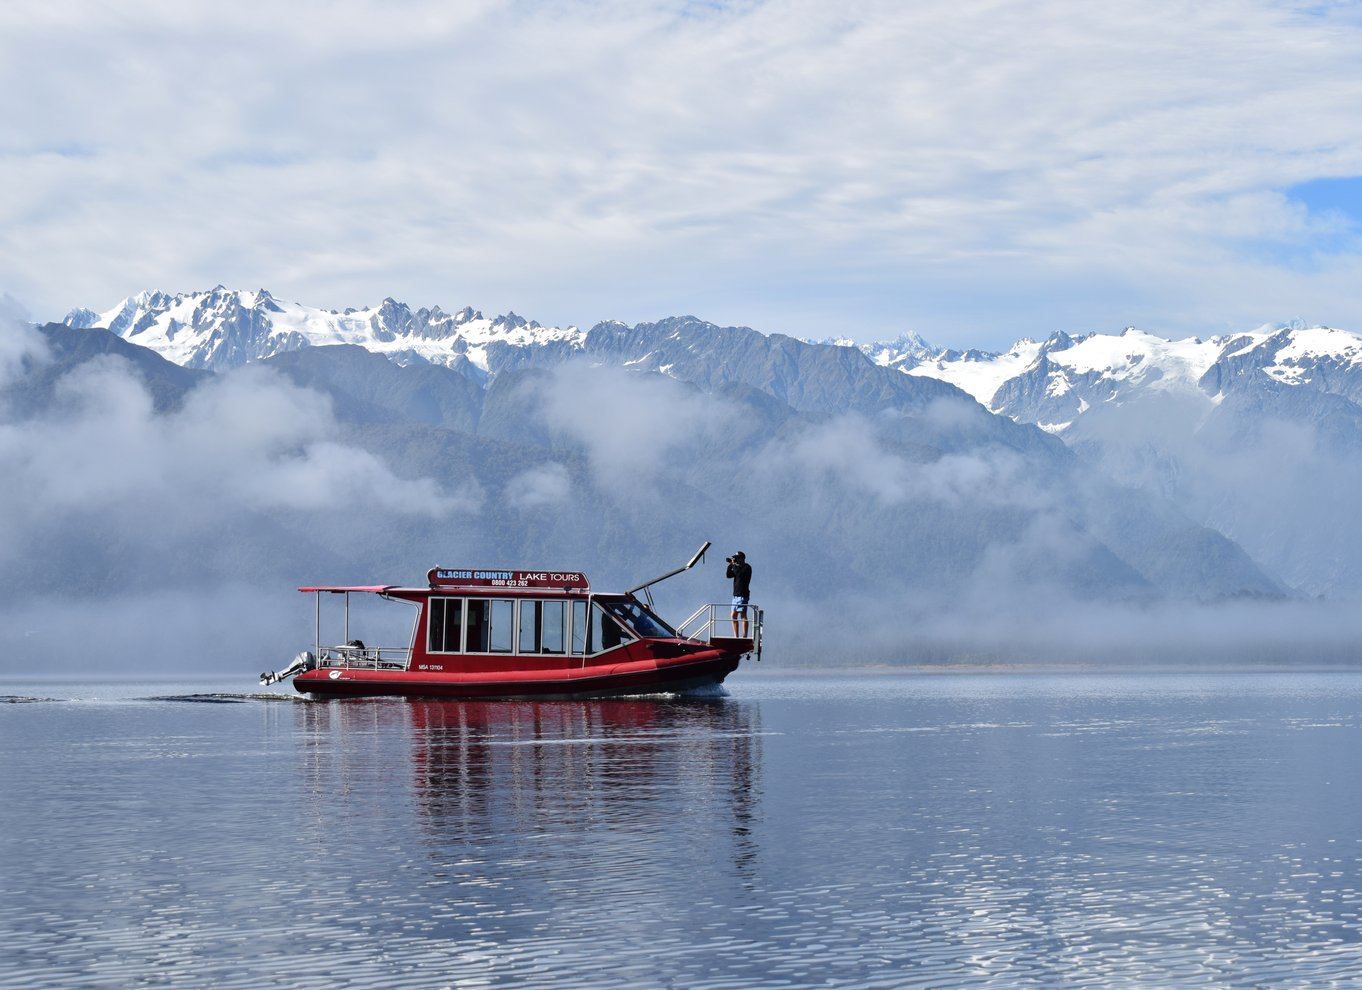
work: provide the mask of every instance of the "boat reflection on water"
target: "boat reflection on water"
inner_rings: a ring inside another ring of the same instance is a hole
[[[680,819],[704,809],[704,814],[725,816],[735,837],[746,838],[752,821],[760,738],[753,731],[754,711],[747,706],[717,701],[643,700],[487,703],[483,705],[427,703],[412,706],[413,723],[425,731],[412,756],[418,779],[418,800],[433,824],[471,837],[502,832],[571,834],[599,828],[683,829]],[[709,820],[703,830],[711,835],[719,822]]]
[[[680,869],[689,856],[729,856],[738,874],[746,873],[755,858],[752,830],[761,797],[761,731],[758,705],[729,698],[659,697],[552,701],[357,700],[301,705],[306,774],[317,800],[330,808],[318,819],[386,819],[385,835],[409,833],[413,824],[441,850],[496,858],[499,852],[523,854],[530,839],[543,868],[571,869],[599,856],[671,860]]]

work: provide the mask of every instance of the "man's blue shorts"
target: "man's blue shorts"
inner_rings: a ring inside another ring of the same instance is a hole
[[[731,599],[734,612],[740,611],[745,612],[750,600],[750,596],[735,596]]]

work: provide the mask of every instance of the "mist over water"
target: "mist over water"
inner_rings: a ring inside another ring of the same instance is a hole
[[[727,697],[573,702],[305,701],[286,694],[242,695],[219,683],[4,682],[0,694],[52,700],[0,705],[0,789],[25,800],[0,802],[0,928],[6,932],[0,986],[123,986],[143,983],[194,986],[940,987],[1337,987],[1362,981],[1362,782],[1354,755],[1362,741],[1362,682],[1356,674],[1156,675],[770,675],[746,666],[730,678]]]

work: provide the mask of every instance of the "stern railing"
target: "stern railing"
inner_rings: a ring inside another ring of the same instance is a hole
[[[355,645],[321,647],[316,665],[321,668],[337,668],[386,670],[405,669],[409,667],[411,656],[411,648],[369,647]]]

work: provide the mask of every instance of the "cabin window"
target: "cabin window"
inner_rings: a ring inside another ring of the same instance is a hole
[[[635,601],[611,602],[606,606],[610,612],[630,626],[642,636],[656,638],[672,638],[676,636],[676,632],[657,616]]]
[[[492,600],[491,605],[491,652],[504,652],[508,653],[513,651],[514,602],[507,600]]]
[[[519,611],[519,653],[541,653],[541,639],[540,630],[541,615],[544,603],[537,601],[521,600],[518,605]]]
[[[571,651],[573,656],[583,656],[588,653],[587,644],[589,625],[587,619],[588,610],[587,601],[578,600],[571,602],[571,609],[572,621],[571,625],[572,647]]]
[[[543,602],[541,630],[542,628],[541,647],[543,653],[562,654],[566,652],[567,644],[567,603],[560,601]]]
[[[463,600],[459,598],[430,598],[428,606],[428,636],[427,651],[431,653],[461,653],[462,613]]]
[[[599,604],[593,604],[590,613],[590,620],[587,632],[586,653],[593,654],[602,652],[632,641],[635,637],[615,620],[604,612]]]
[[[518,653],[524,653],[562,654],[566,652],[567,625],[567,603],[560,601],[534,601],[524,600],[519,602],[519,619],[518,623],[519,641]]]
[[[515,601],[492,599],[470,599],[467,604],[467,653],[511,653],[513,648]]]
[[[477,599],[470,599],[467,604],[467,652],[474,653],[481,653],[488,652],[490,640],[490,617],[488,613],[489,601]]]

